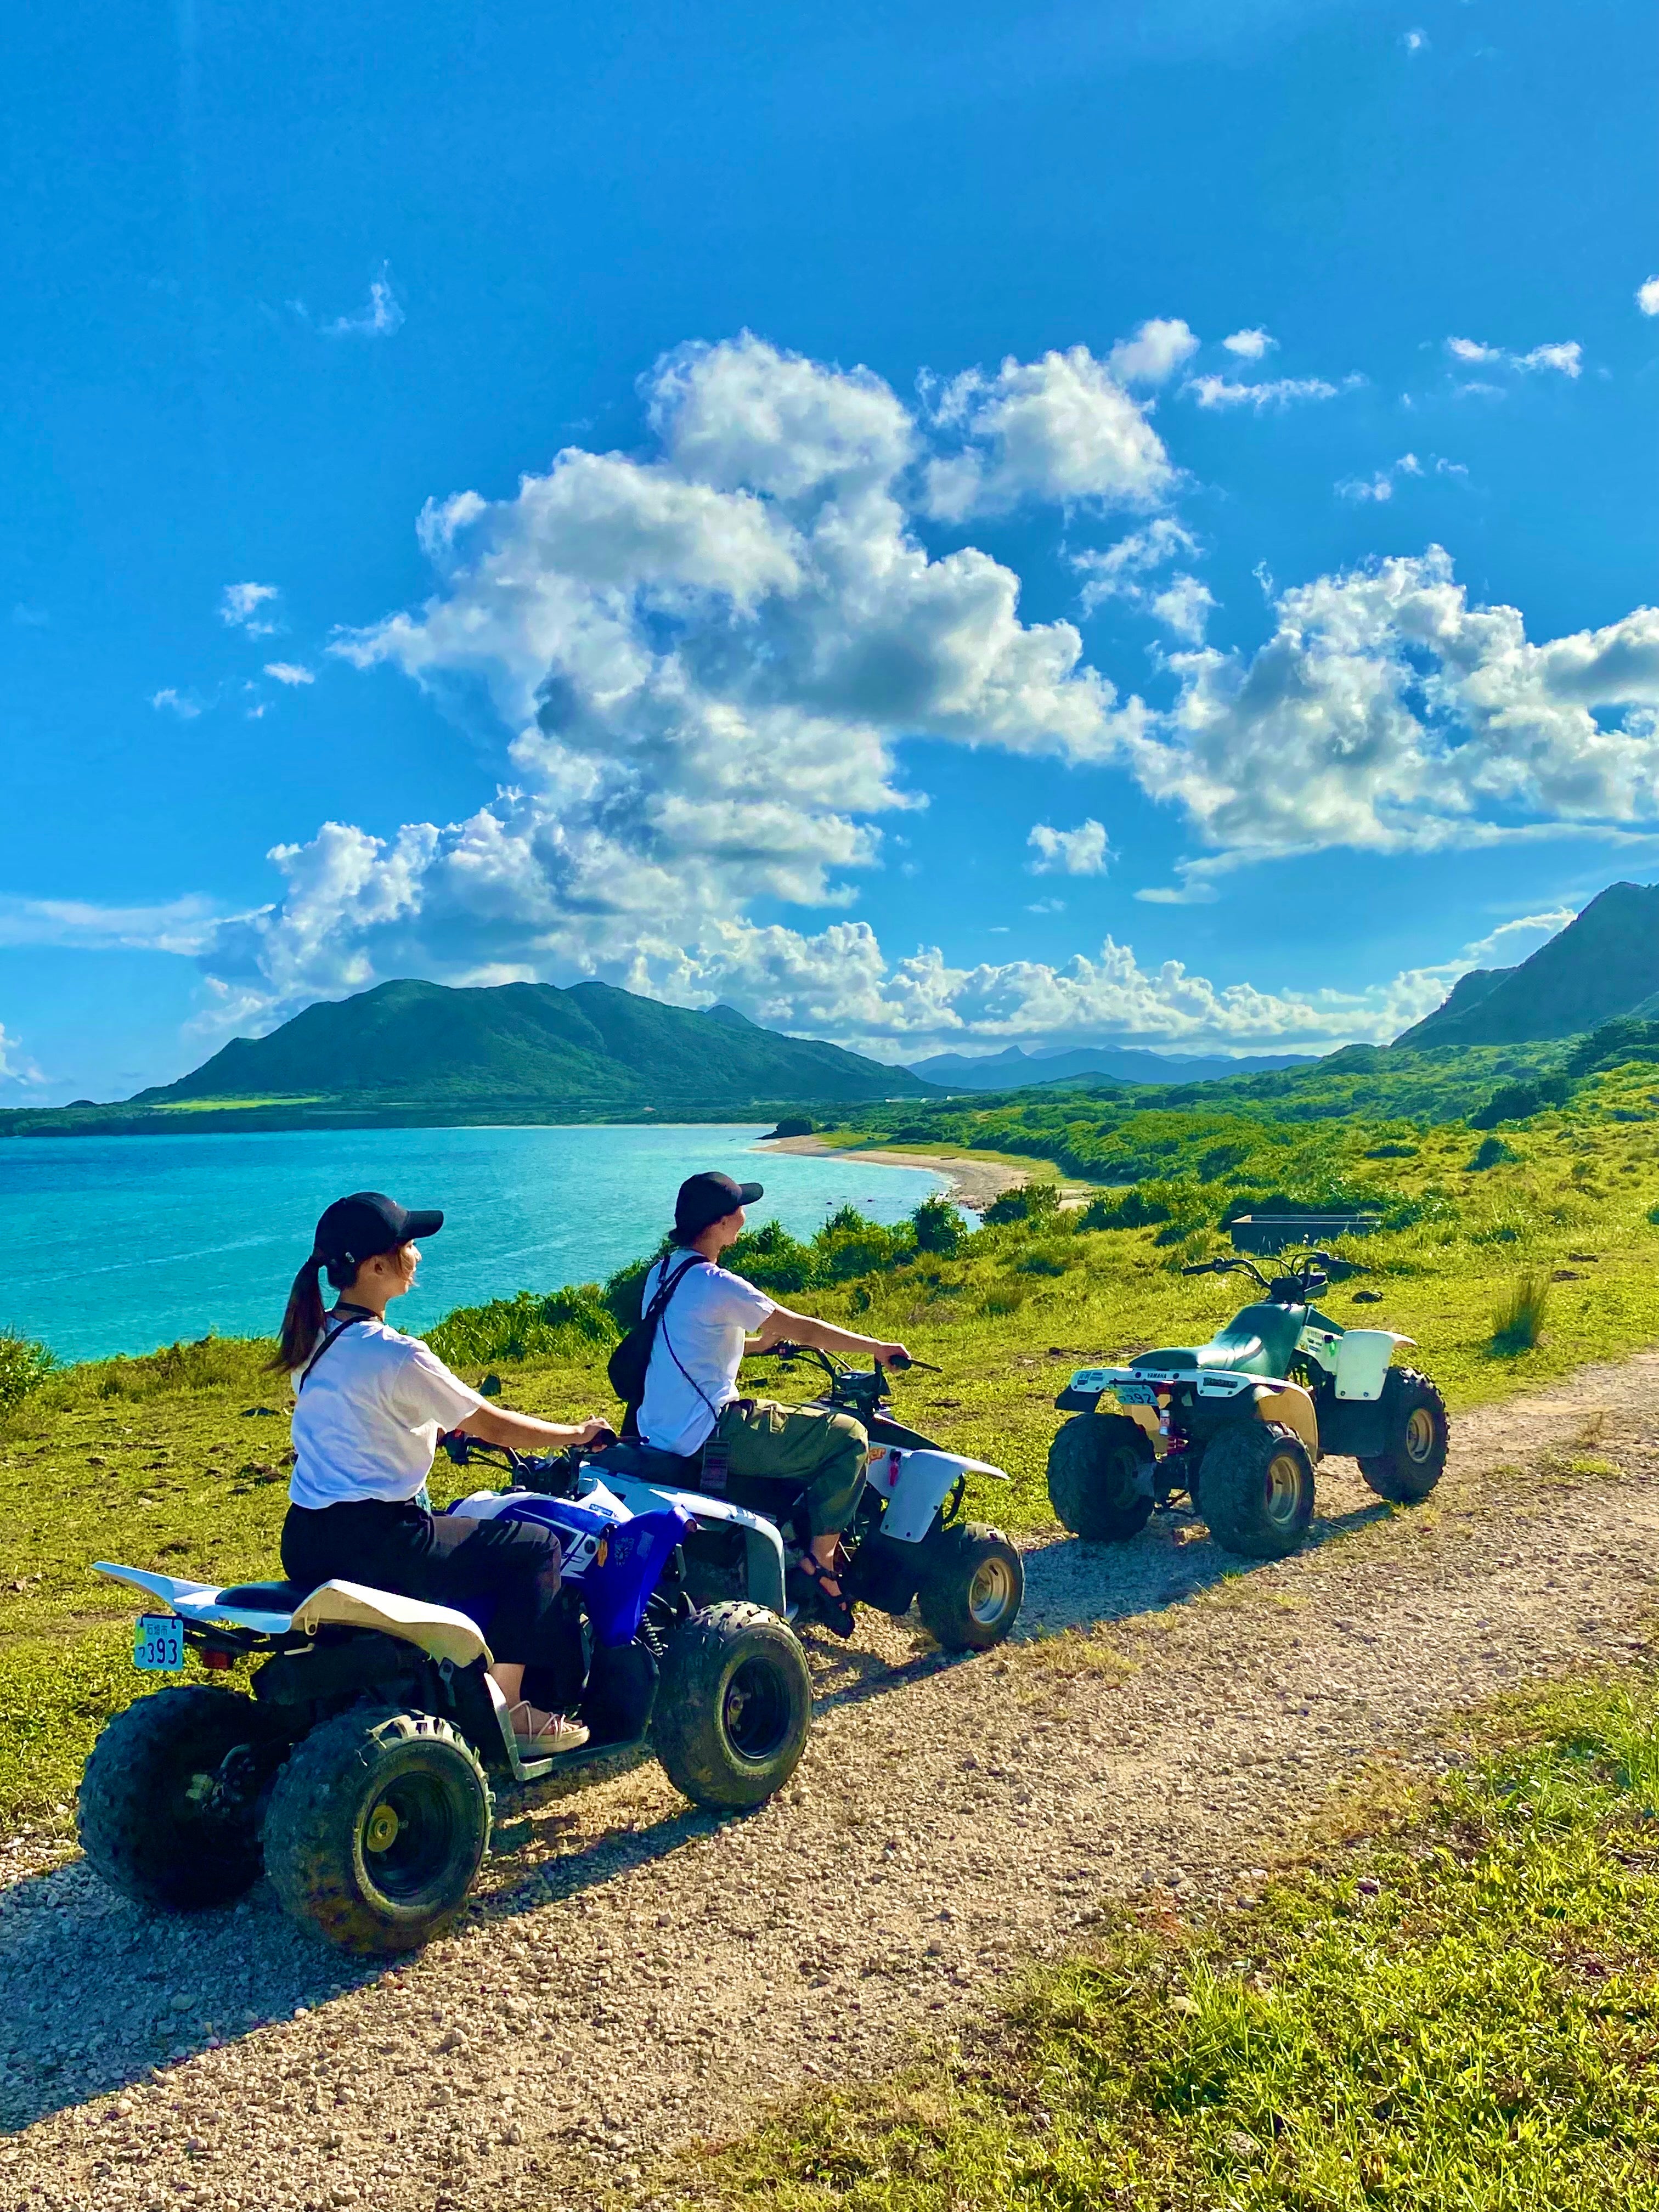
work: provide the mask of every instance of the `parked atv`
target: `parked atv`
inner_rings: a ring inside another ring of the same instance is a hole
[[[1072,1532],[1092,1540],[1123,1540],[1139,1532],[1155,1509],[1184,1491],[1223,1547],[1248,1558],[1285,1557],[1302,1542],[1314,1513],[1316,1463],[1327,1454],[1354,1456],[1370,1488],[1390,1503],[1421,1503],[1435,1487],[1446,1462],[1449,1425],[1441,1394],[1419,1370],[1391,1364],[1395,1350],[1414,1340],[1382,1329],[1345,1328],[1309,1303],[1336,1273],[1358,1271],[1320,1250],[1280,1255],[1281,1274],[1269,1280],[1247,1257],[1226,1257],[1182,1269],[1186,1274],[1246,1273],[1266,1295],[1243,1308],[1206,1345],[1146,1352],[1121,1368],[1079,1369],[1054,1402],[1074,1415],[1056,1434],[1048,1455],[1048,1491],[1056,1516]]]
[[[790,1368],[804,1358],[821,1368],[829,1385],[814,1406],[852,1415],[865,1426],[869,1438],[866,1486],[843,1542],[846,1564],[838,1578],[847,1599],[902,1618],[915,1602],[926,1626],[943,1649],[987,1650],[1011,1632],[1024,1598],[1021,1555],[1000,1529],[958,1518],[967,1477],[974,1473],[1007,1481],[1004,1470],[945,1449],[884,1414],[891,1390],[884,1370],[859,1370],[818,1348],[780,1343],[769,1353]],[[592,1455],[592,1468],[604,1482],[631,1499],[628,1482],[669,1482],[677,1495],[696,1490],[699,1528],[685,1543],[688,1588],[699,1599],[757,1594],[752,1577],[757,1559],[750,1537],[710,1517],[702,1499],[716,1500],[733,1520],[753,1521],[724,1503],[724,1472],[707,1450],[687,1459],[623,1442]],[[784,1505],[774,1527],[792,1553],[803,1549],[808,1534],[797,1503]]]
[[[187,1648],[215,1674],[251,1665],[250,1696],[207,1680],[182,1683],[141,1698],[106,1724],[89,1759],[79,1796],[80,1841],[93,1868],[121,1893],[148,1905],[191,1909],[230,1903],[265,1871],[289,1914],[346,1951],[388,1954],[418,1948],[456,1917],[490,1844],[496,1820],[647,1747],[693,1802],[724,1808],[753,1807],[784,1786],[801,1758],[811,1721],[811,1689],[803,1650],[782,1615],[783,1559],[777,1530],[762,1518],[708,1499],[641,1492],[634,1505],[584,1474],[578,1453],[533,1459],[466,1439],[448,1439],[453,1457],[495,1460],[515,1479],[511,1490],[483,1492],[448,1510],[541,1522],[559,1534],[575,1709],[592,1733],[586,1747],[556,1757],[522,1755],[489,1666],[486,1620],[338,1579],[309,1590],[284,1582],[216,1588],[103,1562],[97,1568],[165,1605],[137,1623],[134,1663],[144,1672],[182,1672]],[[697,1604],[686,1589],[685,1543],[698,1528],[719,1523],[753,1547],[752,1588],[769,1600]]]

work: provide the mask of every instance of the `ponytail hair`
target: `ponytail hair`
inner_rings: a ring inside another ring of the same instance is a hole
[[[323,1255],[314,1250],[295,1274],[281,1327],[277,1350],[269,1364],[273,1371],[293,1371],[306,1365],[324,1328],[324,1309],[318,1274],[324,1263]]]

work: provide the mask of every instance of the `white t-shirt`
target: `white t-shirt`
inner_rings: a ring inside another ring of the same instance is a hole
[[[289,1491],[292,1504],[309,1510],[362,1500],[406,1501],[416,1496],[430,1472],[439,1435],[485,1407],[483,1399],[454,1376],[426,1345],[373,1319],[351,1324],[318,1360],[300,1389],[301,1370],[293,1376],[299,1394],[292,1419],[292,1438],[296,1457]]]
[[[710,1262],[693,1261],[690,1271],[674,1290],[657,1329],[637,1421],[644,1441],[659,1449],[688,1455],[700,1449],[712,1431],[717,1413],[738,1396],[736,1382],[746,1335],[775,1311],[775,1302],[741,1278]],[[651,1269],[641,1296],[642,1315],[662,1282],[664,1267],[678,1274],[690,1256],[678,1248]]]

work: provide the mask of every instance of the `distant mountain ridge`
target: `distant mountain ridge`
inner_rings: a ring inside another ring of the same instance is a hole
[[[1659,887],[1618,883],[1601,891],[1567,927],[1512,969],[1473,970],[1461,977],[1440,1007],[1395,1039],[1395,1045],[1415,1048],[1542,1042],[1585,1032],[1632,1012],[1659,992]]]
[[[566,988],[526,982],[466,988],[398,979],[345,1000],[314,1004],[262,1039],[237,1038],[179,1081],[137,1093],[130,1106],[163,1110],[241,1100],[268,1106],[289,1100],[308,1118],[427,1109],[523,1114],[568,1109],[653,1113],[781,1103],[848,1103],[925,1093],[929,1086],[914,1076],[825,1042],[787,1037],[757,1026],[729,1006],[702,1012],[675,1007],[593,981]]]
[[[1230,1058],[1219,1055],[1176,1056],[1131,1048],[1084,1047],[1033,1052],[1012,1045],[995,1054],[940,1054],[909,1065],[911,1073],[928,1082],[955,1089],[1005,1090],[1094,1078],[1122,1083],[1178,1085],[1228,1076],[1276,1072],[1312,1063],[1316,1055],[1294,1054]]]

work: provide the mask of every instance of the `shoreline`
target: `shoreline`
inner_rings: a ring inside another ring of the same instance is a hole
[[[948,1198],[969,1210],[981,1213],[998,1195],[1033,1181],[1036,1171],[1002,1162],[926,1152],[837,1146],[816,1134],[757,1141],[754,1151],[843,1158],[878,1164],[931,1170],[946,1180]]]

